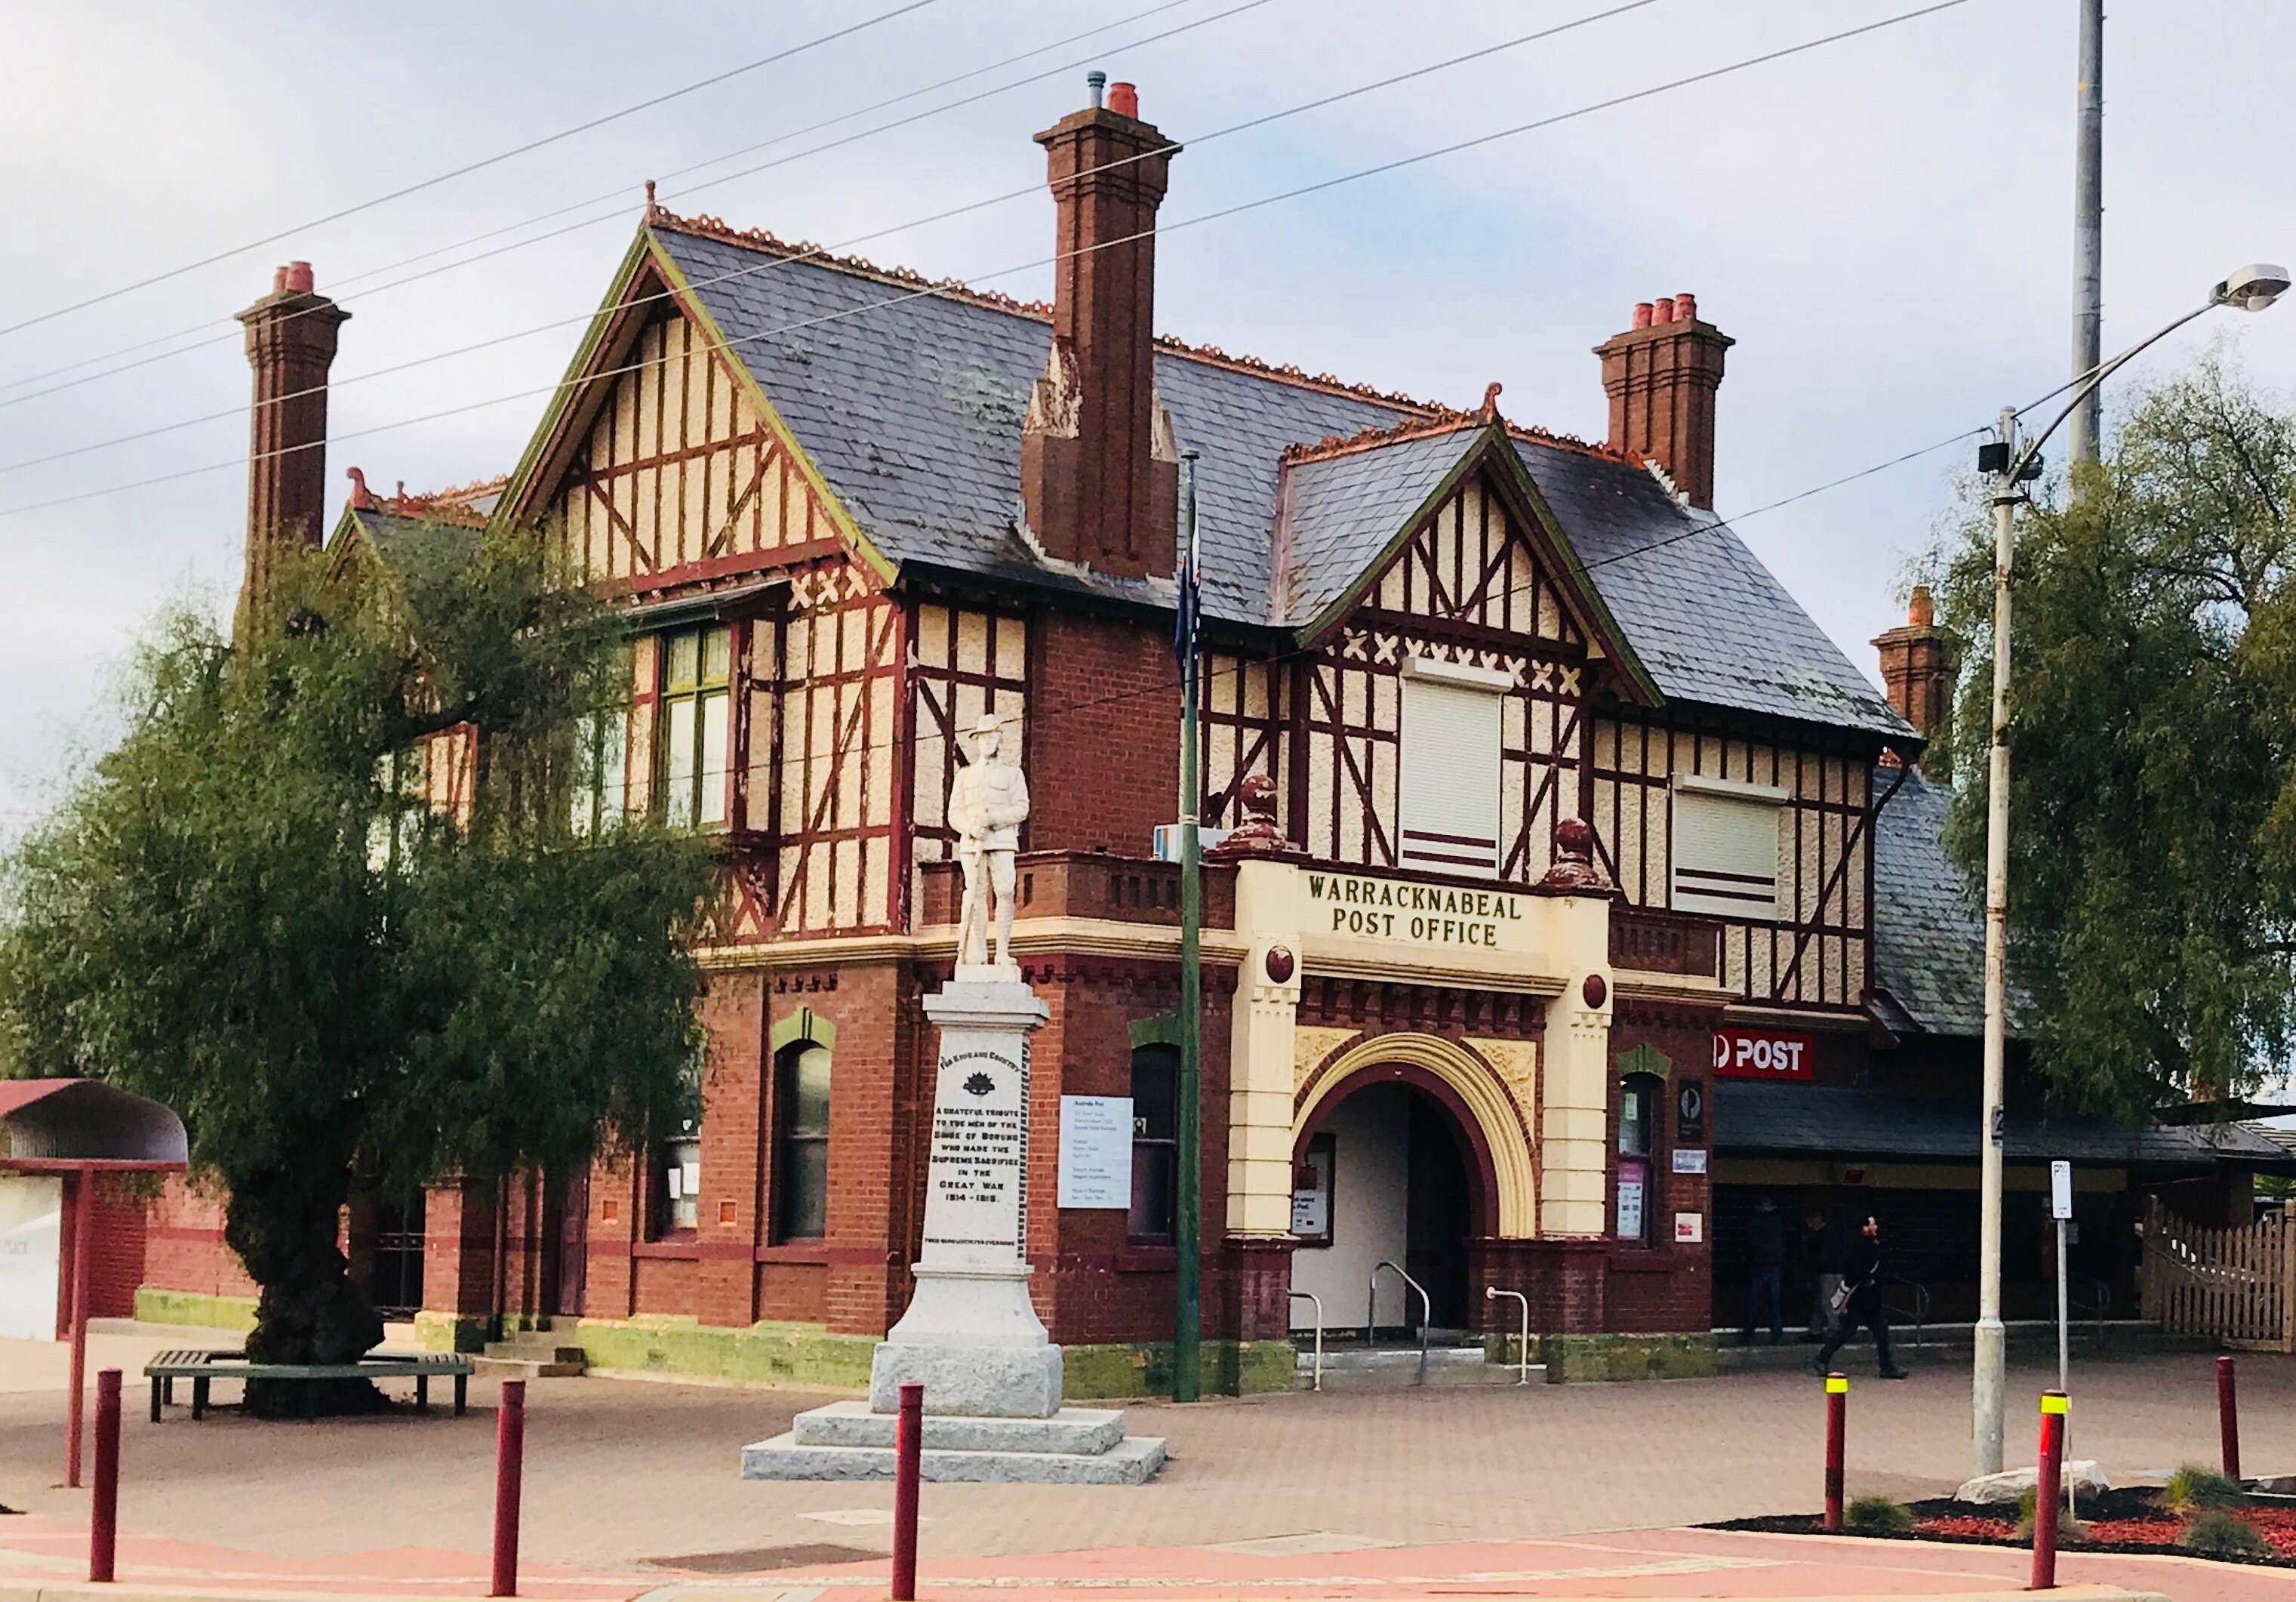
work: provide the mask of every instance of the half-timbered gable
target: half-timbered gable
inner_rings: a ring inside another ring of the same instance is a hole
[[[919,601],[911,610],[906,655],[910,774],[907,836],[915,874],[926,864],[951,859],[957,835],[947,820],[947,803],[957,770],[967,760],[963,735],[988,713],[997,716],[1014,743],[1015,755],[1026,770],[1027,694],[1029,681],[1029,627],[1026,616],[931,598]],[[902,887],[905,908],[914,904],[917,883],[914,875]]]

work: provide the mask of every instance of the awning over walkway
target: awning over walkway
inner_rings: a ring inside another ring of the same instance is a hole
[[[67,1168],[87,1164],[116,1168],[182,1169],[187,1157],[186,1134],[179,1117],[165,1105],[92,1080],[54,1079],[0,1081],[0,1166],[21,1169]]]
[[[1967,1103],[1938,1101],[1897,1092],[1856,1088],[1719,1080],[1711,1089],[1717,1154],[1978,1162],[1980,1113],[1973,1098]],[[2103,1121],[2012,1116],[2005,1122],[2004,1149],[2009,1161],[2070,1160],[2078,1163],[2203,1171],[2225,1164],[2248,1170],[2296,1173],[2296,1154],[2239,1123],[2129,1128]]]

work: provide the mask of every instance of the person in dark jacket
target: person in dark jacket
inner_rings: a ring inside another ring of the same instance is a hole
[[[1784,1343],[1782,1298],[1785,1239],[1784,1224],[1772,1196],[1760,1195],[1746,1228],[1750,1271],[1742,1344],[1753,1345],[1756,1327],[1766,1302],[1774,1345]]]
[[[1884,1269],[1878,1219],[1868,1215],[1857,1241],[1849,1247],[1845,1273],[1846,1302],[1841,1321],[1813,1362],[1817,1373],[1827,1374],[1838,1351],[1861,1325],[1872,1331],[1876,1347],[1881,1378],[1899,1380],[1909,1376],[1895,1365],[1891,1352],[1886,1311],[1882,1305],[1880,1284]]]
[[[1833,1306],[1833,1295],[1842,1286],[1848,1245],[1847,1232],[1841,1227],[1837,1210],[1834,1216],[1813,1210],[1805,1220],[1804,1252],[1816,1275],[1816,1287],[1807,1338],[1823,1343],[1841,1327],[1841,1315]]]

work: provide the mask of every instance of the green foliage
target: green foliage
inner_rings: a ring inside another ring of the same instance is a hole
[[[2177,1545],[2188,1550],[2210,1557],[2269,1557],[2273,1549],[2256,1530],[2222,1509],[2210,1509],[2197,1516],[2178,1539]]]
[[[640,819],[578,838],[564,826],[573,723],[615,695],[613,624],[592,600],[546,581],[537,539],[427,530],[393,542],[388,561],[311,557],[283,575],[278,604],[234,645],[190,611],[163,618],[132,663],[121,741],[12,855],[0,879],[0,1073],[94,1075],[169,1103],[185,1118],[194,1169],[229,1187],[226,1237],[265,1291],[250,1349],[278,1360],[339,1360],[380,1338],[380,1323],[344,1276],[334,1220],[355,1183],[407,1193],[452,1172],[488,1180],[529,1163],[562,1171],[586,1164],[601,1136],[634,1143],[672,1115],[698,1045],[693,955],[713,877],[705,847]],[[407,781],[427,744],[434,778]],[[472,761],[460,725],[480,729]],[[455,772],[456,804],[437,807]]]
[[[2128,1117],[2189,1096],[2250,1091],[2287,1054],[2296,1026],[2296,411],[2252,392],[2218,355],[2136,400],[2103,464],[2077,480],[2078,497],[2020,511],[2013,592],[2012,982],[2025,997],[2016,1025],[2062,1101]],[[1963,674],[1955,729],[1953,850],[1975,882],[1983,881],[1994,613],[1992,520],[1982,498],[1937,559],[1940,621],[1956,644]]]
[[[2243,1505],[2246,1495],[2239,1483],[2215,1470],[2194,1465],[2185,1465],[2174,1471],[2168,1478],[2161,1497],[2164,1505],[2179,1515],[2202,1508],[2216,1508]]]
[[[1912,1532],[1915,1524],[1915,1516],[1909,1508],[1886,1497],[1866,1496],[1854,1499],[1844,1511],[1844,1521],[1847,1528],[1866,1533],[1882,1535],[1901,1535]]]

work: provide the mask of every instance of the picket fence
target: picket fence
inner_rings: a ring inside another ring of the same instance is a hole
[[[2142,1292],[2143,1314],[2169,1333],[2210,1336],[2233,1348],[2296,1353],[2296,1223],[2284,1211],[2243,1228],[2210,1228],[2195,1224],[2168,1210],[2157,1197],[2150,1200],[2145,1221]]]

